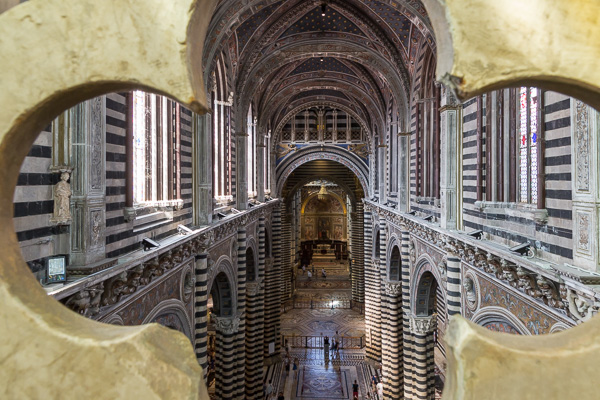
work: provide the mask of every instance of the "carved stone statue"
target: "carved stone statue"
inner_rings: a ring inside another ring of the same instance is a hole
[[[475,304],[477,300],[475,291],[474,287],[474,283],[472,279],[468,277],[464,279],[463,287],[464,287],[467,298],[467,302],[471,304]]]
[[[61,173],[60,181],[54,186],[54,211],[52,219],[51,217],[51,222],[57,224],[69,224],[71,220],[70,205],[70,197],[72,193],[70,185],[68,182],[70,175],[67,171]]]

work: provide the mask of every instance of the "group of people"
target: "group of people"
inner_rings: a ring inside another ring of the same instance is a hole
[[[330,347],[330,340],[328,336],[325,336],[323,340],[324,348],[324,354],[327,359],[329,357],[329,353],[330,351],[335,355],[339,355],[340,338],[337,330],[336,332],[332,339],[333,342]]]
[[[308,270],[306,266],[307,265],[302,265],[302,275],[307,274],[308,280],[311,280],[315,272],[315,268],[313,264],[312,268],[312,272],[310,268]],[[322,267],[321,276],[324,279],[326,279],[327,275],[326,270],[323,268]]]

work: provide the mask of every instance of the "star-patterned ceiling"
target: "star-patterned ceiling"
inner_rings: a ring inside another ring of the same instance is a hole
[[[351,69],[342,62],[335,58],[331,57],[313,57],[303,62],[289,74],[294,75],[319,71],[330,71],[342,73],[354,76],[357,76]]]
[[[281,5],[286,0],[282,0],[268,6],[264,7],[259,11],[246,20],[237,28],[236,33],[238,41],[238,46],[241,53],[245,46],[260,25]]]
[[[365,4],[375,11],[380,18],[388,25],[406,48],[408,48],[409,43],[410,31],[412,24],[410,20],[396,9],[384,3],[374,0],[364,0]]]
[[[312,10],[303,16],[284,32],[281,37],[285,37],[301,33],[314,32],[323,32],[328,31],[341,32],[359,35],[363,35],[360,29],[352,22],[332,8],[327,6],[325,16],[322,16],[322,11],[321,7],[317,7]]]

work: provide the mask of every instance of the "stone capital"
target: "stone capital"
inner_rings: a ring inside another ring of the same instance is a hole
[[[215,329],[219,332],[223,334],[232,334],[238,332],[240,321],[240,317],[211,317],[214,323]]]
[[[411,333],[421,335],[425,335],[433,331],[436,327],[436,314],[429,316],[421,316],[423,317],[413,315],[409,316],[410,329]]]
[[[246,291],[248,295],[255,296],[259,294],[260,290],[262,287],[262,280],[255,280],[257,281],[247,282],[246,285]]]
[[[393,297],[397,297],[401,295],[402,289],[401,282],[399,282],[386,280],[384,281],[385,293],[388,295]]]

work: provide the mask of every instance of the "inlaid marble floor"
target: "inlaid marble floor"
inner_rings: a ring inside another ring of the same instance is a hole
[[[322,348],[294,348],[291,352],[291,360],[299,359],[299,370],[286,375],[282,362],[266,368],[265,377],[267,381],[272,379],[277,392],[282,391],[286,400],[352,400],[352,384],[356,380],[360,385],[359,399],[378,399],[371,389],[371,377],[375,375],[380,378],[380,366],[367,363],[364,356],[364,349],[347,349],[339,351],[339,355],[331,352],[327,356]],[[359,338],[365,334],[364,316],[353,310],[337,308],[331,309],[292,309],[281,316],[281,333],[285,336],[333,336],[337,331],[340,336]],[[347,275],[347,264],[337,263],[333,265],[324,263],[328,276],[323,280],[320,275],[310,281],[300,274],[295,294],[297,299],[307,299],[333,301],[349,300],[351,296],[351,287]],[[318,263],[315,268],[319,273],[321,263]]]

